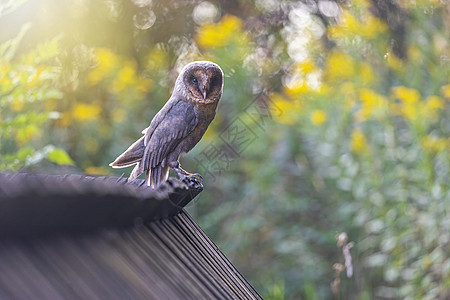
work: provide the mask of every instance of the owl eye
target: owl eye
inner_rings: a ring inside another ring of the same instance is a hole
[[[191,83],[193,84],[197,84],[198,82],[197,78],[193,77],[191,79]]]
[[[210,82],[210,86],[213,87],[218,83],[218,78],[215,76],[211,78]]]

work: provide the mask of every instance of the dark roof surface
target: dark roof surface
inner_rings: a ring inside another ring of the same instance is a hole
[[[202,190],[201,184],[172,179],[162,188],[155,191],[142,185],[140,181],[129,183],[113,178],[83,177],[66,177],[64,184],[57,175],[46,180],[39,176],[0,174],[0,299],[260,299],[259,295],[239,273],[224,255],[205,234],[182,207]],[[58,222],[62,222],[64,227],[58,228]],[[73,185],[73,191],[64,185]],[[31,233],[23,232],[28,227]],[[26,191],[36,190],[33,194]],[[76,208],[79,202],[82,208]],[[10,226],[16,226],[21,229],[15,229]],[[23,183],[29,184],[27,189]]]
[[[143,180],[138,180],[128,183],[125,178],[107,177],[98,177],[75,175],[39,175],[20,173],[0,173],[0,237],[14,237],[53,234],[59,232],[88,232],[98,228],[114,228],[128,226],[133,224],[162,219],[179,213],[183,207],[202,191],[203,187],[201,183],[189,181],[184,182],[175,178],[171,178],[155,190],[145,186]]]

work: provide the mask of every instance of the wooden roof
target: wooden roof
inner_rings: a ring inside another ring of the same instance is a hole
[[[205,234],[183,208],[190,201],[202,190],[201,184],[173,179],[156,190],[146,187],[140,180],[130,183],[114,177],[46,176],[0,173],[0,299],[260,299],[259,295],[239,273],[225,256]]]

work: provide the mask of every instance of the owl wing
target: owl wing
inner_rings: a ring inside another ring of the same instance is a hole
[[[153,133],[158,126],[165,117],[172,107],[173,100],[170,98],[166,105],[157,113],[148,127],[141,132],[145,135],[135,142],[125,151],[119,156],[111,163],[109,165],[114,168],[120,168],[127,167],[140,162],[144,154],[147,145]],[[140,171],[141,169],[138,164],[131,174],[129,180],[131,181],[137,178],[144,171]]]
[[[138,140],[134,143],[111,163],[109,165],[114,168],[120,168],[127,167],[140,162],[144,154],[145,148],[155,129],[161,122],[171,107],[171,98],[166,105],[157,113],[148,127],[142,131],[143,136]],[[136,179],[143,171],[139,172],[140,168],[135,168],[130,176],[129,181]],[[135,167],[139,167],[139,165]]]
[[[154,187],[158,186],[160,182],[166,181],[168,175],[169,167],[166,159],[169,154],[174,151],[181,141],[193,131],[196,126],[198,121],[192,104],[184,101],[178,101],[172,105],[165,115],[153,129],[151,125],[145,134],[144,139],[145,149],[141,160],[135,168],[136,172],[133,170],[132,176],[146,172],[146,179],[147,185]]]

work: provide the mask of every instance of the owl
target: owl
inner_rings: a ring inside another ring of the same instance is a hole
[[[179,161],[180,154],[189,152],[200,140],[215,116],[218,103],[223,91],[223,72],[217,64],[207,61],[196,61],[186,65],[177,78],[172,95],[163,107],[153,118],[148,128],[142,131],[143,136],[133,144],[109,165],[114,168],[122,168],[136,164],[127,181],[132,181],[145,172],[146,176],[146,184],[154,188],[168,179],[169,168],[173,169],[179,178],[183,179],[189,176],[200,176],[196,174],[191,174],[181,168]]]

